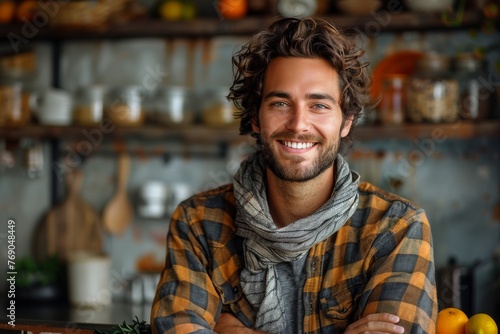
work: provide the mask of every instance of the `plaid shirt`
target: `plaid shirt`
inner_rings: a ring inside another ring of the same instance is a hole
[[[356,212],[338,232],[310,249],[306,260],[307,276],[303,289],[304,305],[303,333],[342,333],[349,324],[371,313],[386,312],[398,315],[406,333],[434,333],[437,308],[431,230],[424,212],[406,200],[381,190],[367,183],[361,183],[359,187],[360,199]],[[153,333],[211,333],[221,311],[233,313],[246,327],[253,327],[256,312],[242,293],[239,278],[244,265],[243,248],[243,239],[235,235],[235,201],[232,184],[194,196],[181,203],[173,215],[167,240],[166,266],[161,276],[152,310],[151,321]]]

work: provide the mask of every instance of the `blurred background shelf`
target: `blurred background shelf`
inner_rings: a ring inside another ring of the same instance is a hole
[[[156,19],[145,19],[113,24],[95,29],[84,29],[43,26],[33,30],[25,24],[18,24],[0,25],[0,39],[7,40],[20,36],[27,39],[48,40],[118,38],[161,37],[169,38],[190,37],[208,37],[226,35],[230,36],[249,35],[265,27],[274,18],[269,16],[249,16],[242,19],[231,20],[216,18],[202,18],[180,21],[167,21]],[[381,11],[365,16],[329,15],[340,27],[347,28],[355,27],[371,36],[383,31],[422,30],[436,30],[463,29],[481,26],[483,14],[478,10],[465,12],[461,18],[454,17],[446,14],[427,14],[408,12],[393,14],[387,11]]]
[[[358,140],[391,139],[439,138],[462,139],[470,139],[484,137],[500,137],[500,120],[491,120],[481,122],[469,122],[461,121],[453,123],[426,124],[382,125],[361,125],[355,131],[355,135]],[[147,125],[139,127],[117,127],[108,133],[101,131],[104,138],[114,138],[133,137],[147,139],[177,139],[189,142],[202,142],[206,143],[235,142],[248,140],[248,136],[240,136],[237,128],[214,128],[198,125],[186,127],[171,127]],[[99,131],[98,127],[66,126],[29,125],[19,128],[0,128],[0,138],[15,139],[26,137],[45,139],[74,138],[85,137],[85,133],[89,133],[93,131]]]

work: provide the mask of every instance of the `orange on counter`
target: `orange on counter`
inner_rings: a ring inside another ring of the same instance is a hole
[[[460,309],[456,308],[449,307],[442,310],[438,313],[437,319],[437,323],[436,334],[465,334],[465,328],[468,321],[467,315]]]
[[[472,316],[468,321],[466,327],[466,334],[498,334],[498,328],[495,322],[492,317],[487,314],[483,313],[479,313]]]
[[[218,0],[217,5],[220,13],[224,18],[231,19],[236,19],[243,18],[247,14],[248,6],[248,0]]]

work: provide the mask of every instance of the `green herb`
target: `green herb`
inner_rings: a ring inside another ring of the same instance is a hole
[[[96,329],[96,334],[151,334],[151,329],[150,325],[145,322],[147,321],[139,321],[137,315],[131,324],[127,324],[125,320],[121,325],[117,325],[113,327],[111,331],[103,331]]]
[[[44,286],[53,283],[59,283],[64,281],[66,276],[66,269],[64,265],[57,256],[52,256],[41,262],[37,262],[31,257],[20,258],[16,264],[17,274],[18,272],[16,284],[20,287],[24,288],[38,284]]]

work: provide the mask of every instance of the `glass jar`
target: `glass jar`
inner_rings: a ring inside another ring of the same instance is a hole
[[[101,122],[104,114],[104,104],[105,88],[102,86],[89,86],[79,88],[75,93],[74,101],[73,118],[74,122],[79,125],[90,126],[98,124]]]
[[[195,111],[196,101],[194,92],[190,89],[185,87],[162,87],[157,90],[157,93],[154,99],[154,110],[152,117],[157,123],[168,125],[185,125],[194,123],[196,114]]]
[[[220,88],[208,91],[204,100],[202,114],[202,120],[204,124],[215,127],[226,126],[235,126],[239,124],[238,118],[235,118],[235,114],[238,110],[232,101],[228,100],[227,96],[229,93],[229,88]]]
[[[404,122],[406,115],[406,75],[392,74],[383,77],[382,82],[382,96],[379,109],[380,115],[380,120],[382,124],[400,124]]]
[[[144,124],[145,116],[142,103],[143,101],[144,92],[140,86],[124,86],[124,87],[113,89],[107,95],[105,102],[104,116],[110,119],[112,123],[118,126],[139,126]]]
[[[19,127],[28,123],[31,118],[31,111],[29,105],[30,94],[26,89],[22,78],[20,77],[0,73],[0,127]]]
[[[484,62],[480,61],[470,54],[463,54],[457,58],[456,67],[457,68],[456,75],[459,85],[459,110],[461,118],[467,120],[473,120],[477,121],[486,119],[490,116],[492,105],[493,90],[490,92],[480,81],[481,77],[485,79],[484,82],[487,82],[487,75],[484,70]]]
[[[416,73],[411,76],[408,82],[407,99],[407,111],[409,119],[415,122],[430,122],[434,123],[445,122],[452,122],[458,119],[458,82],[452,75],[450,71],[450,60],[447,56],[434,53],[431,53],[426,55],[418,61]]]

